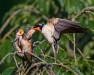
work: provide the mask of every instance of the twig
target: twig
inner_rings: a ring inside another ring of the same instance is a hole
[[[40,14],[40,10],[39,12],[35,7],[33,10],[34,14],[35,12],[38,16]],[[42,18],[46,20],[46,22],[49,18],[45,15],[42,15]]]
[[[35,74],[39,69],[39,67],[36,68],[38,69],[35,69],[31,75],[35,75]]]
[[[44,54],[41,48],[38,46],[38,48],[41,52],[43,54],[44,56]]]
[[[25,75],[27,75],[31,68],[32,69],[34,67],[38,65],[45,64],[47,63],[44,62],[37,62],[39,63],[32,64],[25,73]]]
[[[36,67],[38,68],[34,70],[36,71],[33,71],[32,75],[36,75],[35,74],[39,69],[39,67]]]
[[[87,26],[85,27],[87,28],[93,32],[94,32],[94,30],[90,28]]]
[[[94,7],[88,7],[86,8],[85,8],[72,19],[72,21],[74,21],[86,12],[88,11],[89,13],[89,10],[94,10]],[[74,43],[74,56],[75,62],[76,64],[76,60],[75,47],[75,33],[73,33]]]
[[[10,21],[17,13],[14,12],[11,16],[10,14],[10,16],[2,26],[0,30],[0,34],[1,34]]]
[[[90,6],[92,7],[87,7],[85,8],[72,19],[74,21],[86,12],[89,11],[94,10],[94,6]]]
[[[59,46],[59,48],[63,51],[65,52],[64,53],[68,55],[69,54],[65,51],[64,50],[62,47]]]
[[[40,11],[35,8],[33,8],[33,12],[38,15],[40,14]]]
[[[34,45],[38,43],[40,44],[44,42],[45,40],[45,39],[41,41],[37,41],[32,44]]]
[[[41,73],[41,75],[43,75],[44,71],[45,72],[44,68]]]
[[[90,7],[87,7],[85,8],[72,19],[72,21],[74,21],[86,12],[92,13],[90,11],[90,10],[94,10],[94,6]],[[75,33],[73,33],[74,41],[74,54],[75,58],[73,59],[75,59],[75,63],[76,63],[76,59],[75,48],[76,47],[75,44]],[[92,14],[94,14],[93,12]]]
[[[84,12],[89,13],[93,15],[94,15],[94,13],[90,11],[86,11]]]
[[[45,40],[40,41],[42,42],[38,41],[34,42],[33,45],[34,46],[33,51],[37,48],[39,44],[43,43]],[[37,45],[35,44],[40,43]]]
[[[45,18],[46,22],[49,18],[47,16],[43,15],[42,16],[44,20]]]
[[[38,18],[34,21],[34,25],[35,24],[41,20],[43,18],[40,17]]]
[[[8,37],[19,25],[20,24],[16,25],[10,30],[10,31],[6,33],[2,39],[0,41],[1,42],[5,40],[7,36]]]
[[[67,70],[72,72],[76,75],[78,75],[76,72],[69,67],[65,65],[60,62],[59,64],[57,63],[51,63],[54,65],[62,66],[63,67],[67,69]]]
[[[74,43],[74,58],[76,64],[76,56],[75,45],[75,33],[73,33]]]
[[[46,63],[46,62],[42,60],[38,57],[32,53],[30,54],[37,58],[41,60],[43,62],[34,63],[36,64],[31,65],[25,73],[24,75],[28,75],[26,74],[30,71],[29,70],[38,65],[44,64],[47,65],[49,63]],[[58,65],[62,65],[61,66],[66,68],[67,69],[68,69],[72,72],[77,75],[74,71],[71,71],[73,70],[69,67],[64,65],[58,60],[58,61],[60,64]],[[13,52],[15,53],[10,53],[5,56],[1,61],[0,64],[5,60],[7,56],[12,55],[14,55],[18,52]],[[17,61],[16,64],[17,68],[18,66],[17,65]],[[56,58],[50,57],[54,59]],[[52,64],[54,64],[53,62]],[[14,58],[14,60],[15,60],[15,59]],[[58,64],[58,63],[57,62],[57,64]]]
[[[79,48],[75,45],[75,46],[81,55],[89,66],[90,66],[88,62],[82,53]],[[68,36],[64,34],[73,44],[74,44],[73,40],[72,42],[71,39],[67,37]]]
[[[47,67],[43,67],[43,68],[46,72],[48,75],[51,75],[46,68]]]
[[[92,66],[88,63],[88,59],[87,61],[78,47],[77,49],[86,62],[90,67]]]
[[[0,35],[2,33],[5,28],[6,28],[8,24],[14,16],[23,11],[33,12],[36,13],[35,9],[30,9],[32,8],[28,9],[27,7],[23,7],[25,8],[19,9],[13,12],[10,16],[5,22],[0,29]]]
[[[57,59],[56,61],[60,63],[49,63],[53,65],[58,65],[63,67],[72,72],[76,75],[78,75],[76,72],[69,67],[65,65]],[[44,56],[51,58],[55,60],[55,58],[47,55]]]
[[[40,61],[45,62],[45,61],[40,58],[36,55],[32,53],[26,52],[28,53],[40,60]]]
[[[19,69],[18,64],[15,57],[15,53],[13,56],[17,69]]]
[[[1,34],[10,21],[14,16],[23,10],[24,9],[20,9],[18,10],[13,12],[10,16],[2,26],[0,30],[0,34]]]
[[[22,75],[20,73],[20,68],[18,66],[17,59],[16,61],[15,55],[15,53],[13,56],[16,66],[19,71],[18,70],[18,75]]]
[[[5,56],[4,56],[0,62],[0,66],[2,63],[8,56],[16,54],[18,52],[13,52],[15,53],[9,53]]]
[[[37,41],[33,43],[33,46],[36,46],[37,43],[40,43],[40,41]]]
[[[8,53],[0,62],[0,66],[1,64],[9,55],[13,55],[17,68],[19,70],[18,64],[15,58],[15,54],[18,52],[13,52],[15,53]],[[32,53],[30,53],[31,55],[35,57],[41,61],[43,61],[41,62],[45,64],[45,61],[40,58],[36,55]],[[29,53],[29,52],[28,51],[28,53]],[[27,71],[28,73],[28,70]],[[26,74],[25,73],[25,75],[26,75]]]
[[[54,67],[50,67],[51,75],[55,75],[52,69]]]

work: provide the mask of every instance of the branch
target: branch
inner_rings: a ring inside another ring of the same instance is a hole
[[[19,69],[18,64],[15,57],[15,53],[13,56],[13,57],[16,64],[17,69]]]
[[[19,25],[15,25],[10,31],[6,33],[2,39],[0,41],[1,42],[5,40],[15,29],[20,25],[18,24]]]
[[[75,49],[76,51],[75,46],[75,33],[73,33],[74,43],[74,59],[76,64],[76,52]]]
[[[20,72],[21,71],[19,67],[18,66],[17,59],[16,61],[15,54],[16,56],[15,52],[13,56],[17,69],[18,69],[18,75],[21,75]]]
[[[38,69],[35,69],[31,75],[35,75],[35,74],[39,69],[39,67],[36,68]]]
[[[15,15],[22,11],[22,9],[20,9],[18,10],[13,12],[10,16],[2,26],[0,30],[0,35],[2,33],[5,28],[11,20]]]
[[[16,54],[18,52],[13,52],[15,53],[8,53],[5,57],[4,56],[0,62],[0,66],[3,62],[8,56]]]
[[[39,63],[32,64],[25,73],[25,75],[27,75],[30,70],[31,69],[42,64],[48,64],[44,62],[37,62]]]
[[[87,7],[85,8],[72,19],[72,21],[74,21],[86,12],[90,11],[88,12],[91,13],[90,10],[94,10],[94,6],[90,7]],[[75,62],[76,64],[76,60],[75,47],[75,33],[73,33],[74,43],[74,56]],[[93,13],[92,12],[92,14],[93,14]]]
[[[51,63],[54,65],[60,66],[66,68],[67,70],[72,72],[76,75],[78,75],[76,72],[69,67],[65,65],[60,62],[59,64],[57,63]]]
[[[48,75],[50,75],[49,71],[45,68],[47,67],[43,67],[43,68],[46,72]]]
[[[90,6],[92,7],[87,7],[85,8],[72,19],[72,21],[74,21],[86,12],[89,11],[94,10],[94,6]]]
[[[67,70],[72,72],[76,75],[77,75],[75,71],[74,71],[69,67],[65,65],[58,60],[56,60],[60,63],[50,63],[50,64],[45,62],[45,61],[40,58],[34,54],[32,53],[30,53],[30,54],[40,60],[42,61],[31,65],[27,70],[24,75],[27,75],[28,73],[31,69],[40,65],[46,65],[45,67],[47,67],[47,65],[52,65],[56,65],[61,66],[67,69]],[[10,53],[5,56],[5,57],[1,60],[0,65],[6,58],[7,57],[10,55],[14,55],[18,52],[13,52],[15,53]],[[17,61],[15,61],[17,68],[19,67],[18,66]],[[45,55],[47,57],[51,57],[49,58],[55,59],[55,58]],[[37,72],[39,69],[36,70],[36,71]],[[47,70],[46,71],[48,74]],[[15,60],[15,58],[13,59]],[[19,70],[20,69],[18,69],[18,70]],[[53,72],[53,74],[54,74],[54,73]],[[49,73],[49,75],[50,75],[50,74]]]
[[[60,63],[51,63],[49,64],[60,66],[66,68],[67,70],[72,72],[76,75],[78,75],[76,72],[69,67],[65,65],[57,59],[56,61]],[[51,58],[55,60],[55,58],[47,55],[44,56]]]
[[[78,47],[75,45],[75,47],[76,47],[78,51],[84,59],[89,66],[91,65],[89,64],[88,61],[84,56]],[[64,35],[74,44],[73,40],[72,42],[70,38],[69,39],[65,33]]]

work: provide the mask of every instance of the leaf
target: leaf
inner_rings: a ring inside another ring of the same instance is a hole
[[[79,68],[73,65],[70,65],[71,68],[79,75],[85,75],[82,73],[80,73],[82,72],[78,69]]]
[[[7,68],[7,69],[3,71],[2,75],[12,75],[13,70],[14,72],[14,67],[11,67]]]

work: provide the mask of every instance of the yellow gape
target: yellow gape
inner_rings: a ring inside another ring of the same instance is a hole
[[[20,29],[19,32],[21,35],[24,33],[24,30]]]

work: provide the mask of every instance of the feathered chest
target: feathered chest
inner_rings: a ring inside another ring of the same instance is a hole
[[[30,52],[31,48],[32,42],[28,40],[22,39],[21,38],[20,45],[21,49],[24,51],[25,50],[29,50]]]
[[[54,40],[52,40],[53,38],[52,37],[54,33],[54,26],[52,25],[45,25],[42,29],[42,33],[45,38],[46,38],[49,43],[50,43]]]

